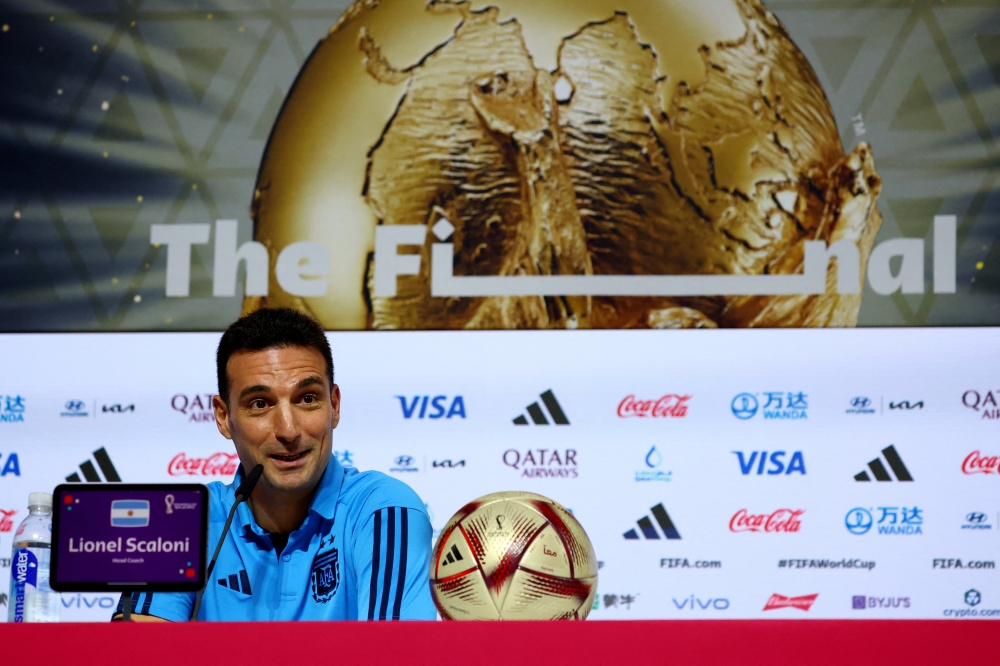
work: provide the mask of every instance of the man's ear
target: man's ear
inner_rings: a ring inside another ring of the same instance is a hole
[[[340,417],[340,413],[341,395],[339,386],[337,384],[333,384],[331,392],[331,405],[333,412],[333,423],[332,427],[336,428],[339,423]]]
[[[213,395],[213,408],[218,431],[227,439],[232,440],[232,437],[228,420],[229,412],[229,408],[220,395]]]

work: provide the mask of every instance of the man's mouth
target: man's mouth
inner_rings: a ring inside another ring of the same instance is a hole
[[[288,454],[270,454],[269,456],[272,460],[289,463],[294,462],[301,459],[309,453],[309,450]]]

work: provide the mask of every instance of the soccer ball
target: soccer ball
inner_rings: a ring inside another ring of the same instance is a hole
[[[501,492],[482,497],[467,504],[449,520],[438,538],[431,563],[430,578],[434,601],[443,618],[454,620],[508,620],[586,619],[597,590],[597,562],[592,544],[578,521],[561,505],[543,496],[526,492]]]

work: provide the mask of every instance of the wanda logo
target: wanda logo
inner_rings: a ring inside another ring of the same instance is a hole
[[[634,394],[630,394],[623,399],[618,406],[617,413],[620,418],[638,417],[643,418],[681,418],[686,416],[691,395],[667,394],[655,400],[637,400]]]
[[[968,475],[981,473],[982,474],[1000,474],[998,467],[1000,464],[1000,456],[983,456],[978,450],[972,452],[963,460],[962,467],[963,473]]]
[[[800,517],[805,510],[793,510],[784,508],[777,510],[770,514],[750,514],[745,508],[739,511],[730,519],[729,528],[732,532],[799,532],[801,525]]]
[[[817,598],[818,594],[805,595],[794,597],[789,597],[778,594],[773,594],[766,603],[763,609],[765,611],[786,608],[796,608],[803,611],[808,611],[811,607]]]
[[[18,512],[15,510],[6,510],[0,509],[0,533],[7,532],[11,532],[13,528],[12,516]]]
[[[185,475],[192,476],[235,476],[239,461],[236,453],[228,453],[218,452],[206,458],[189,458],[183,453],[177,454],[170,462],[168,466],[168,473],[173,476],[181,476]]]

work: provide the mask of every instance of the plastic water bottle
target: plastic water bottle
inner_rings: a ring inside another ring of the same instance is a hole
[[[49,584],[52,523],[52,511],[53,497],[51,493],[35,492],[29,495],[29,514],[18,528],[15,534],[12,554],[10,591],[8,601],[8,622],[59,622],[61,599],[60,594],[52,590]]]

